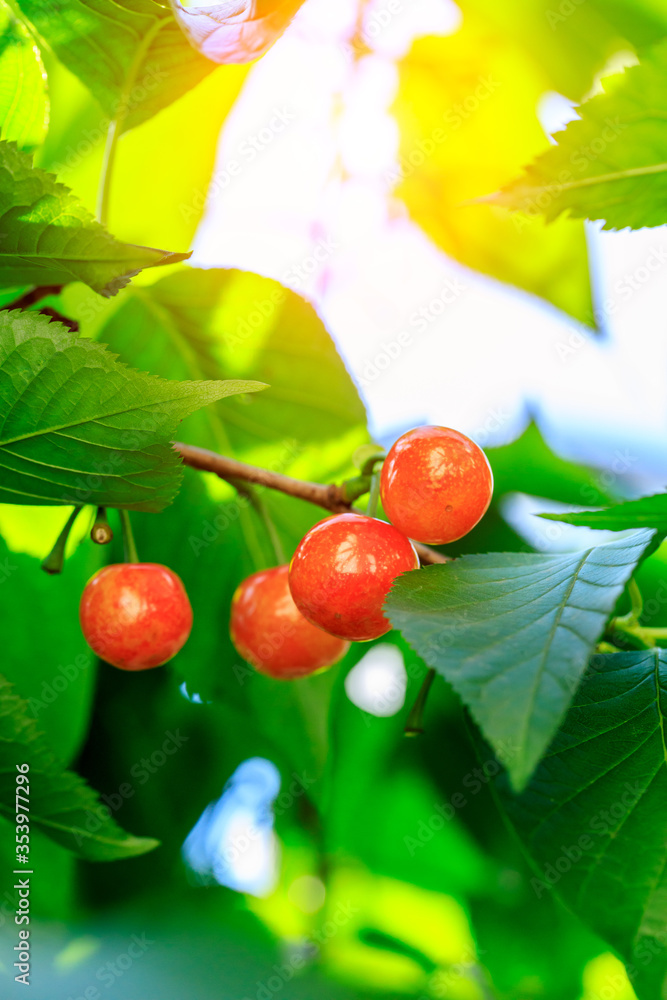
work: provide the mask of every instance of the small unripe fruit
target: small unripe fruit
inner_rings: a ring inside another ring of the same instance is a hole
[[[378,519],[352,513],[346,513],[325,519],[313,527],[304,537],[297,548],[290,565],[289,582],[292,595],[298,608],[309,621],[335,636],[354,641],[367,641],[378,637],[391,630],[391,624],[382,611],[383,604],[394,580],[400,573],[420,567],[418,557],[410,541],[393,526]]]
[[[444,544],[459,539],[468,533],[482,518],[489,506],[493,490],[493,476],[488,460],[478,445],[461,433],[447,427],[425,426],[410,431],[399,438],[391,448],[383,465],[380,485],[383,510],[396,528],[416,541],[429,544]]]
[[[172,658],[185,644],[192,628],[192,609],[181,580],[175,573],[165,566],[149,563],[122,563],[107,566],[94,575],[84,589],[80,604],[80,621],[85,639],[93,650],[101,659],[123,670],[136,671],[160,666]]]
[[[307,621],[295,605],[288,586],[288,566],[284,565],[255,573],[243,581],[236,591],[232,603],[230,626],[231,637],[237,652],[260,672],[277,679],[293,679],[303,677],[328,667],[342,658],[349,648],[349,643],[331,635]]]

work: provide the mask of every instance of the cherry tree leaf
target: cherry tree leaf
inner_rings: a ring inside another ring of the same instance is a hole
[[[148,511],[161,511],[177,493],[181,478],[181,461],[169,443],[180,421],[200,407],[230,395],[264,389],[263,383],[239,380],[186,382],[166,381],[126,367],[101,345],[80,337],[37,312],[0,311],[0,502],[19,504],[90,504]]]
[[[17,0],[17,4],[26,19],[66,67],[88,87],[111,120],[117,120],[120,132],[134,127],[163,109],[197,84],[216,67],[189,44],[167,4],[151,0],[119,0],[113,3],[96,0],[58,0],[57,4],[36,0]]]
[[[662,41],[643,56],[641,63],[605,80],[606,92],[582,104],[578,110],[580,117],[554,136],[558,144],[541,155],[526,169],[524,174],[487,200],[511,209],[553,220],[565,213],[571,217],[604,220],[604,229],[636,228],[658,226],[667,221],[665,203],[667,193],[667,41]],[[660,248],[648,264],[656,270],[665,263],[665,255]]]
[[[530,886],[540,898],[553,889],[586,922],[624,957],[638,1000],[660,1000],[664,995],[667,967],[667,816],[664,806],[667,796],[667,650],[653,650],[593,656],[578,693],[559,731],[523,794],[515,798],[504,776],[497,780],[502,803],[537,866]]]
[[[0,814],[14,823],[18,808],[25,808],[32,828],[37,828],[59,844],[82,858],[92,861],[108,861],[127,858],[145,853],[160,845],[155,839],[132,836],[118,826],[107,811],[107,818],[96,793],[75,773],[64,770],[39,730],[26,702],[21,699],[12,685],[0,674]],[[25,783],[17,783],[17,765],[26,765],[30,768],[27,772],[28,800],[17,800],[17,788],[25,794]]]
[[[32,150],[42,142],[46,133],[48,118],[48,103],[46,91],[46,76],[39,52],[33,39],[22,22],[14,15],[10,7],[2,0],[0,4],[0,132],[4,139],[15,141],[21,149]]]
[[[0,141],[0,288],[29,284],[58,285],[80,280],[104,296],[112,296],[142,269],[182,261],[191,255],[126,244],[115,239],[89,213],[66,186],[58,182],[55,176],[32,166],[31,159],[13,143]]]
[[[601,510],[558,513],[543,513],[538,516],[551,520],[564,522],[572,525],[611,530],[621,530],[646,527],[654,529],[661,535],[667,534],[667,494],[659,494],[613,505]]]
[[[437,669],[453,686],[494,748],[500,751],[511,742],[517,748],[507,766],[513,787],[523,788],[562,721],[594,647],[630,575],[654,536],[645,529],[593,549],[563,555],[515,553],[464,556],[445,565],[433,566],[402,575],[393,586],[385,606],[391,622],[429,665]]]

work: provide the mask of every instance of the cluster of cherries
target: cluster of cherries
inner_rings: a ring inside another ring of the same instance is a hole
[[[370,641],[391,629],[382,607],[396,576],[419,567],[419,558],[411,540],[429,544],[444,544],[462,538],[479,522],[490,504],[493,486],[492,472],[483,451],[465,435],[446,427],[426,426],[407,432],[393,444],[382,466],[380,481],[381,504],[391,523],[363,514],[345,513],[325,518],[308,531],[297,547],[291,563],[252,574],[240,584],[232,600],[230,628],[232,641],[239,654],[259,671],[275,678],[294,679],[325,669],[341,659],[352,641]],[[161,665],[175,655],[187,640],[192,624],[192,610],[182,582],[171,570],[158,564],[120,563],[101,569],[86,586],[81,601],[80,620],[87,642],[101,658],[124,670],[139,670]]]

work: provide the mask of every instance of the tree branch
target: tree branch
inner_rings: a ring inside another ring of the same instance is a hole
[[[173,441],[173,447],[180,455],[184,464],[201,471],[212,472],[233,485],[239,480],[263,486],[311,503],[333,513],[342,513],[354,510],[352,502],[347,499],[344,487],[334,484],[328,485],[299,480],[289,476],[239,461],[202,448]],[[437,564],[452,561],[449,557],[421,543],[413,542],[422,563]]]
[[[38,302],[45,297],[59,294],[62,289],[63,285],[49,285],[45,286],[38,286],[28,291],[12,302],[0,308],[7,310],[18,308],[26,308]]]

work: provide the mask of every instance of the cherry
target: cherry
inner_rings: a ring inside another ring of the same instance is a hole
[[[124,563],[109,565],[95,574],[84,588],[80,605],[80,622],[86,641],[100,658],[121,669],[136,671],[160,666],[172,658],[185,644],[192,626],[192,610],[182,582],[174,572],[162,565],[150,563]]]
[[[393,444],[382,467],[380,488],[383,508],[388,518],[400,531],[419,542],[437,544],[452,542],[466,535],[481,519],[490,504],[493,488],[492,471],[484,452],[469,438],[453,429],[437,426],[423,426],[407,432]]]
[[[367,641],[378,637],[391,630],[391,624],[383,614],[382,606],[393,581],[400,573],[418,568],[419,560],[411,542],[393,526],[382,520],[352,513],[345,513],[328,518],[315,525],[299,543],[289,568],[289,584],[296,606],[309,621],[335,636],[356,641]]]
[[[288,565],[254,573],[243,581],[233,597],[230,626],[231,638],[239,654],[260,672],[277,679],[292,679],[306,676],[330,666],[342,658],[349,648],[349,643],[331,635],[307,621],[295,605],[288,585]]]

